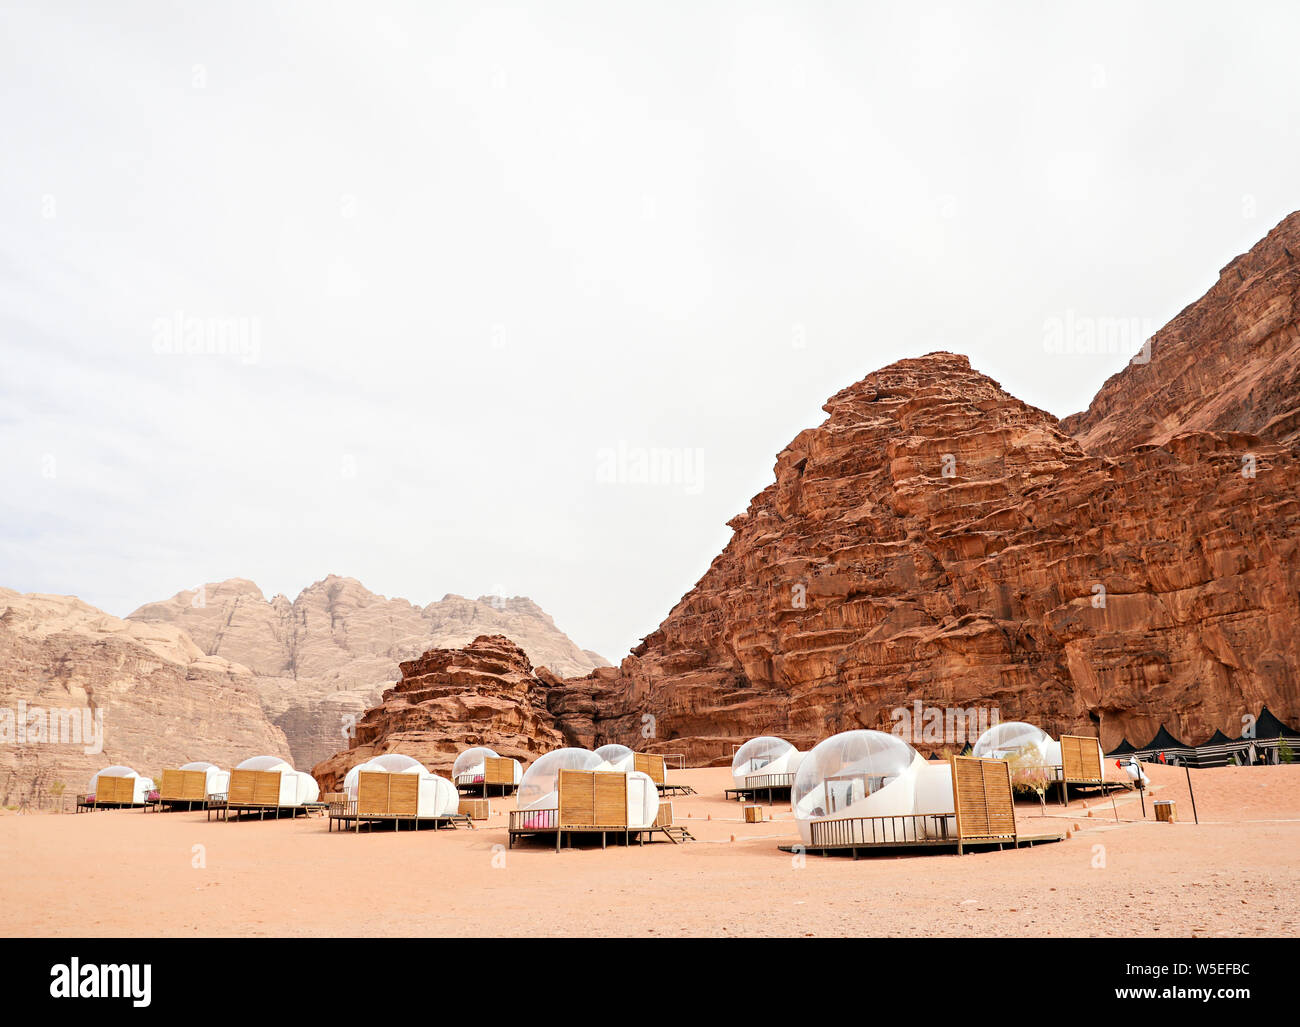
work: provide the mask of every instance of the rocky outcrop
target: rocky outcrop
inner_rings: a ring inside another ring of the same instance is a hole
[[[418,658],[401,663],[401,680],[383,694],[382,704],[368,711],[356,726],[354,744],[317,765],[313,772],[325,791],[336,790],[350,768],[377,755],[395,751],[416,758],[434,772],[449,775],[456,755],[469,746],[486,745],[505,756],[527,762],[537,755],[563,745],[563,736],[545,704],[547,691],[522,648],[503,635],[481,636],[459,649],[432,649]]]
[[[75,794],[84,791],[91,775],[105,766],[122,763],[157,780],[162,768],[201,759],[226,767],[258,753],[290,756],[286,736],[269,722],[251,685],[255,676],[244,667],[207,655],[176,627],[120,620],[72,597],[27,594],[0,588],[0,804],[50,805],[62,787],[68,809]]]
[[[1002,719],[1028,719],[1053,732],[1100,732],[1104,744],[1149,738],[1163,720],[1180,736],[1198,742],[1218,728],[1239,735],[1243,716],[1266,704],[1286,721],[1300,721],[1300,506],[1295,497],[1300,474],[1288,413],[1296,408],[1294,309],[1300,217],[1293,215],[1255,251],[1230,265],[1219,285],[1160,334],[1150,365],[1134,365],[1105,386],[1091,410],[1065,424],[1011,396],[959,355],[936,353],[890,365],[829,399],[826,422],[802,433],[777,457],[774,482],[731,522],[733,538],[697,584],[617,670],[568,681],[550,700],[570,739],[587,744],[613,741],[684,753],[697,762],[727,760],[732,743],[762,732],[782,735],[803,747],[844,728],[887,727],[916,700],[945,710],[996,709]]]
[[[1256,246],[1227,265],[1206,295],[1189,306],[1150,340],[1149,347],[1103,385],[1088,410],[1064,419],[1062,429],[1075,436],[1086,451],[1116,455],[1140,444],[1165,444],[1181,432],[1215,430],[1254,434],[1268,442],[1293,446],[1300,437],[1300,211],[1287,217]]]
[[[475,601],[451,594],[424,607],[374,594],[354,579],[332,575],[303,590],[293,602],[281,594],[268,601],[254,582],[237,578],[179,593],[167,601],[145,605],[128,616],[133,621],[176,625],[186,630],[205,653],[222,656],[251,668],[268,716],[287,733],[298,766],[310,766],[341,749],[352,726],[367,709],[378,704],[384,689],[399,677],[399,664],[432,648],[458,647],[485,633],[511,637],[534,661],[564,675],[585,674],[605,661],[580,649],[554,625],[553,619],[528,598],[481,597]]]

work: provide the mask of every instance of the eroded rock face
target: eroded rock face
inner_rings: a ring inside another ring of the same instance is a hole
[[[418,658],[401,663],[401,680],[383,694],[382,704],[369,710],[357,725],[354,744],[317,765],[313,773],[325,791],[338,790],[349,768],[376,756],[394,751],[416,758],[433,772],[449,775],[456,755],[470,746],[487,745],[502,755],[526,763],[538,755],[564,745],[563,736],[545,704],[547,687],[538,679],[524,650],[503,635],[481,636],[460,649],[433,648]]]
[[[782,735],[803,748],[841,729],[891,727],[895,710],[921,703],[950,709],[995,708],[1002,719],[1027,719],[1052,732],[1100,732],[1104,744],[1147,740],[1163,720],[1181,737],[1198,742],[1218,728],[1240,735],[1243,716],[1266,704],[1287,722],[1300,722],[1300,553],[1299,476],[1292,413],[1297,407],[1295,306],[1300,215],[1293,215],[1253,253],[1232,263],[1216,288],[1160,334],[1151,365],[1135,365],[1106,384],[1090,411],[1068,420],[1077,440],[1053,416],[1015,399],[957,354],[936,353],[890,365],[829,399],[825,423],[800,434],[777,458],[774,481],[730,525],[734,536],[701,580],[614,673],[598,672],[552,691],[551,703],[571,740],[591,745],[611,741],[685,754],[696,762],[727,761],[733,743],[762,733]]]
[[[341,749],[352,724],[381,701],[382,691],[399,677],[399,664],[432,648],[459,647],[481,634],[502,634],[516,641],[533,660],[565,675],[585,674],[605,661],[584,651],[560,631],[549,616],[528,598],[482,597],[475,601],[452,595],[423,607],[374,594],[355,579],[331,576],[303,590],[293,602],[281,594],[268,601],[256,584],[243,578],[210,584],[140,608],[128,617],[133,621],[173,624],[185,629],[205,653],[222,656],[251,668],[268,716],[287,733],[298,766],[308,767]]]
[[[205,654],[184,632],[172,626],[124,621],[71,597],[18,593],[0,588],[0,786],[0,804],[30,803],[37,807],[50,804],[61,782],[67,809],[77,793],[84,792],[91,775],[106,766],[122,763],[158,780],[163,768],[206,759],[227,769],[254,754],[291,756],[285,734],[267,720],[252,684],[255,676],[245,668]],[[28,723],[25,741],[17,737],[18,710],[34,715],[47,727],[39,738]],[[75,741],[65,715],[76,710],[80,727]],[[60,724],[51,731],[49,713],[56,711]],[[85,752],[102,736],[102,752]]]
[[[1164,444],[1179,433],[1194,430],[1221,430],[1256,434],[1267,441],[1294,447],[1300,435],[1300,211],[1287,217],[1248,253],[1237,257],[1223,269],[1216,284],[1153,337],[1147,362],[1136,361],[1106,382],[1087,410],[1064,419],[1062,428],[1076,437],[1087,451],[1114,455],[1142,443]]]

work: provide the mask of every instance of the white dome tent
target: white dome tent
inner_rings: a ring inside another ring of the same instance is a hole
[[[90,779],[86,796],[78,805],[97,806],[128,806],[145,804],[156,787],[153,779],[139,775],[133,768],[123,765],[113,765],[100,770]]]
[[[559,772],[564,769],[583,770],[596,770],[603,761],[592,751],[582,748],[562,748],[542,755],[532,763],[523,775],[517,794],[517,807],[521,810],[557,809]]]
[[[616,743],[611,743],[598,747],[594,753],[602,760],[602,769],[606,769],[626,772],[634,769],[635,752],[630,748]]]
[[[206,804],[209,796],[224,796],[228,791],[231,774],[206,761],[192,761],[175,768],[163,769],[161,785],[158,790],[158,809],[193,809],[196,804],[201,806]]]
[[[1054,784],[1060,784],[1062,802],[1068,804],[1068,789],[1070,785],[1099,786],[1105,791],[1104,758],[1099,739],[1084,736],[1066,735],[1054,740],[1046,731],[1026,722],[1012,721],[994,725],[981,734],[972,749],[972,755],[978,758],[1007,760],[1013,783],[1042,791]]]
[[[586,834],[600,835],[603,846],[609,836],[642,841],[644,834],[661,828],[659,788],[649,774],[631,769],[633,751],[622,746],[604,747],[604,754],[581,748],[564,748],[545,754],[532,763],[525,773],[517,795],[518,809],[511,814],[509,836],[512,847],[516,836],[531,834],[555,834],[557,851],[565,835]],[[562,772],[574,771],[561,782]]]
[[[801,762],[791,790],[792,808],[803,844],[823,844],[832,837],[836,844],[871,844],[881,838],[903,843],[945,836],[945,819],[954,813],[950,764],[927,761],[902,738],[875,730],[853,730],[832,736],[817,745]],[[814,825],[836,821],[834,827],[817,831]]]
[[[436,831],[441,824],[459,819],[459,792],[450,780],[432,773],[419,761],[405,754],[387,753],[352,767],[345,776],[343,787],[347,809],[331,807],[330,828],[335,820],[359,830],[361,823],[391,822],[397,827],[404,819],[419,829],[421,821],[433,821]]]
[[[519,786],[523,773],[519,760],[503,758],[494,750],[485,746],[476,746],[465,750],[457,756],[452,769],[452,780],[460,791],[469,794],[481,793],[485,798],[491,788],[502,794],[509,794]]]
[[[288,762],[278,756],[265,755],[248,758],[237,765],[231,772],[226,804],[221,811],[226,818],[233,811],[237,816],[243,812],[258,811],[259,817],[271,811],[278,817],[281,811],[287,811],[292,815],[318,803],[320,794],[319,785],[311,775],[294,769]]]
[[[776,736],[758,736],[744,743],[734,752],[731,770],[735,787],[725,790],[728,797],[735,795],[739,800],[765,794],[770,801],[777,793],[791,788],[804,755],[790,742]]]

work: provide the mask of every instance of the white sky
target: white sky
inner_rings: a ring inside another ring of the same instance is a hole
[[[290,595],[332,571],[422,604],[448,593],[531,595],[576,642],[617,661],[696,581],[731,534],[724,524],[770,481],[774,455],[801,429],[820,422],[826,397],[892,360],[941,348],[957,350],[1019,397],[1062,416],[1083,407],[1127,353],[1048,354],[1048,325],[1132,318],[1149,332],[1202,293],[1224,265],[1300,204],[1294,5],[964,3],[927,9],[915,3],[538,3],[505,8],[479,3],[0,3],[0,586],[77,595],[118,615],[197,583],[239,576]],[[241,354],[166,352],[171,324],[243,319],[249,348]],[[683,462],[675,481],[637,483],[636,454],[674,449]]]

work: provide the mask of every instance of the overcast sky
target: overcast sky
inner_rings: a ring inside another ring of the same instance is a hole
[[[770,481],[774,457],[840,388],[897,359],[942,348],[962,352],[1014,394],[1061,417],[1082,408],[1142,338],[1211,286],[1220,268],[1300,204],[1300,134],[1294,48],[1300,17],[1295,4],[1021,3],[561,3],[5,3],[0,18],[0,586],[75,595],[118,615],[202,582],[241,576],[289,596],[330,572],[357,577],[373,590],[424,604],[448,593],[530,595],[579,643],[618,661],[697,580],[731,534],[724,524]],[[1060,326],[1135,325],[1104,353],[1047,352]]]

